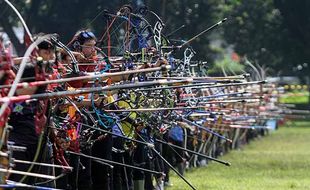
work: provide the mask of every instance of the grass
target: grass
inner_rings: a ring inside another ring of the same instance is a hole
[[[293,92],[285,94],[284,95],[280,97],[280,103],[297,104],[308,104],[309,102],[309,92],[305,91],[301,92]]]
[[[232,167],[227,167],[216,163],[212,163],[208,166],[204,168],[199,168],[186,172],[185,176],[197,189],[202,190],[208,189],[213,190],[287,190],[291,189],[298,190],[310,190],[310,122],[297,122],[291,127],[282,127],[277,131],[270,134],[269,136],[254,140],[250,144],[245,146],[242,150],[235,150],[220,158],[232,163]],[[185,182],[181,181],[176,175],[172,174],[171,181],[174,185],[167,190],[190,189]]]

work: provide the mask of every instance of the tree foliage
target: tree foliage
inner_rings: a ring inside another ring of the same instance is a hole
[[[234,45],[234,49],[240,54],[246,56],[257,64],[268,66],[273,69],[273,73],[280,72],[283,74],[292,74],[292,70],[294,66],[301,64],[305,62],[309,62],[309,39],[309,33],[308,33],[310,25],[310,12],[308,11],[310,7],[309,1],[303,0],[298,1],[280,0],[255,0],[251,1],[243,0],[237,0],[233,1],[229,1],[223,10],[223,14],[231,15],[231,22],[224,27],[225,32],[223,36],[228,44]]]
[[[92,28],[97,35],[101,35],[104,31],[106,27],[106,19],[102,13],[105,8],[114,14],[124,3],[132,4],[134,12],[144,5],[159,15],[165,23],[164,34],[167,35],[173,31],[184,25],[186,26],[170,35],[169,38],[175,40],[175,43],[183,43],[179,40],[187,40],[216,22],[221,18],[228,17],[228,22],[210,33],[202,36],[190,44],[197,53],[193,59],[202,59],[212,62],[217,58],[225,59],[225,55],[219,55],[226,51],[212,48],[209,42],[214,42],[215,39],[220,41],[223,49],[232,46],[237,53],[242,56],[246,56],[251,62],[271,68],[274,74],[278,72],[293,74],[291,72],[293,68],[299,65],[305,66],[309,62],[310,54],[310,10],[310,1],[304,0],[293,1],[287,0],[190,0],[117,0],[113,1],[101,0],[92,1],[78,0],[38,0],[18,1],[16,0],[12,2],[22,14],[33,33],[43,32],[48,33],[57,33],[61,36],[61,40],[65,42],[69,41],[76,31],[82,28]],[[18,19],[2,0],[0,3],[0,25],[9,35],[15,46],[21,46],[17,43],[17,39],[12,30],[12,26],[16,26]],[[155,18],[151,14],[146,17],[154,24]],[[309,73],[309,65],[304,71]],[[16,48],[21,51],[21,48]]]
[[[213,66],[208,72],[209,74],[213,74],[214,73],[218,76],[219,74],[234,75],[241,74],[245,73],[245,65],[241,64],[238,62],[231,59],[231,57],[227,56],[224,57],[224,58],[220,60],[215,62]]]

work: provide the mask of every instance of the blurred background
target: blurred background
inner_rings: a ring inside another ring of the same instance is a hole
[[[298,88],[308,90],[310,70],[310,0],[304,0],[293,1],[289,0],[161,0],[41,0],[10,0],[21,13],[32,33],[58,33],[62,42],[67,43],[78,29],[89,28],[99,37],[103,34],[107,25],[107,17],[102,13],[107,12],[115,14],[122,5],[129,4],[133,7],[133,11],[138,11],[142,7],[146,7],[159,15],[165,24],[163,33],[168,36],[171,41],[187,40],[223,18],[227,17],[228,21],[215,30],[202,36],[190,44],[197,53],[193,59],[208,61],[209,75],[225,72],[229,74],[241,73],[246,67],[250,67],[249,62],[262,71],[265,76],[274,76],[268,79],[283,83],[287,89],[291,89],[291,85],[295,85],[293,91]],[[23,43],[23,29],[19,20],[12,10],[5,2],[0,0],[0,32],[4,38],[10,39],[18,55],[22,55],[25,51]],[[151,22],[155,22],[154,15],[144,15]]]

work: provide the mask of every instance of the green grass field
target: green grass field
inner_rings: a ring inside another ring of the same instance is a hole
[[[309,92],[305,91],[301,92],[295,92],[287,93],[281,96],[279,102],[280,100],[280,103],[297,104],[308,104],[309,102]]]
[[[210,189],[211,190],[286,190],[290,189],[299,190],[310,190],[310,122],[297,122],[290,127],[283,127],[267,136],[253,141],[249,144],[243,147],[243,150],[235,150],[220,158],[232,163],[232,167],[227,167],[216,163],[212,163],[207,167],[196,169],[186,172],[185,176],[197,189],[202,190]],[[167,190],[171,190],[190,189],[185,182],[181,181],[175,174],[172,174],[171,181],[174,185]]]

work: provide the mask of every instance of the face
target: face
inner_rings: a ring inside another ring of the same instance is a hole
[[[69,55],[66,55],[62,60],[63,64],[65,64],[69,65],[70,64],[72,59],[71,58]]]
[[[88,58],[92,56],[95,56],[96,55],[96,51],[95,47],[96,41],[93,39],[92,39],[85,41],[85,42],[82,46],[81,44],[82,48],[82,52],[84,56]]]
[[[42,56],[43,60],[44,61],[55,60],[55,52],[51,49],[45,50],[47,49],[40,49],[38,53],[41,58]]]

